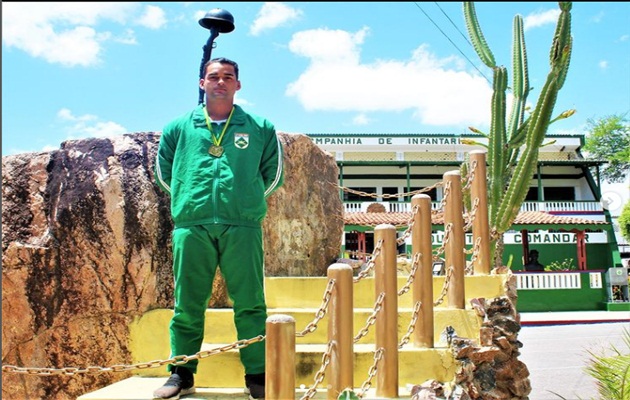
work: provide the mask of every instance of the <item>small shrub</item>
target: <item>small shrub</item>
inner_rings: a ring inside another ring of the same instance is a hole
[[[573,263],[573,258],[567,258],[569,259],[565,259],[562,261],[554,261],[545,266],[545,271],[570,271],[577,270],[577,266]]]
[[[591,357],[589,366],[586,368],[586,372],[596,380],[599,394],[602,399],[613,400],[626,400],[630,399],[630,353],[627,351],[623,352],[611,345],[612,356],[606,356],[589,352]],[[624,329],[624,342],[630,351],[630,331]]]

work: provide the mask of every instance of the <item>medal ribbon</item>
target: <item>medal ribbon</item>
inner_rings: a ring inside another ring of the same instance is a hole
[[[231,110],[228,118],[223,129],[221,134],[218,139],[216,138],[215,138],[213,130],[211,124],[207,109],[204,104],[203,111],[204,109],[204,114],[207,126],[211,134],[211,138],[215,146],[220,146],[220,144],[226,132],[228,126],[230,122],[234,110],[233,106]]]

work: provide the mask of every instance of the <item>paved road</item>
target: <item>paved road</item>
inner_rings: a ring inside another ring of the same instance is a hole
[[[612,344],[619,350],[626,353],[630,350],[624,340],[624,330],[630,330],[630,323],[618,322],[595,323],[564,325],[522,326],[518,338],[523,344],[519,359],[526,364],[530,372],[530,380],[532,387],[529,400],[583,400],[600,399],[595,382],[583,369],[589,364],[589,350],[597,354],[610,354],[610,348]]]

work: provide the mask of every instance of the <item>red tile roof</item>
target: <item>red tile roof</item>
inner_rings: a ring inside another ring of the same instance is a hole
[[[577,225],[578,229],[580,225],[605,225],[609,222],[603,221],[591,220],[577,217],[553,215],[545,212],[534,211],[520,212],[512,225]],[[412,215],[412,212],[377,213],[352,212],[344,214],[344,223],[347,225],[370,226],[376,226],[380,224],[390,224],[396,226],[408,226]],[[443,225],[443,212],[439,211],[432,211],[432,224],[437,225]],[[467,216],[465,213],[464,217],[466,220]]]

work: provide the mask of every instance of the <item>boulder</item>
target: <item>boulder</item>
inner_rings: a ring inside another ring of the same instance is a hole
[[[142,132],[113,137],[65,141],[58,150],[2,157],[2,366],[52,369],[52,375],[39,374],[37,370],[23,371],[5,370],[2,376],[2,399],[71,399],[128,377],[130,372],[73,374],[69,368],[107,367],[130,363],[128,324],[135,318],[152,309],[172,308],[171,235],[173,224],[170,216],[168,196],[161,192],[154,180],[153,169],[160,133]],[[337,185],[339,171],[331,155],[322,151],[305,135],[279,132],[285,153],[285,184],[268,199],[269,211],[263,226],[267,276],[325,276],[327,268],[339,255],[343,230],[343,209]],[[219,274],[210,306],[226,306],[226,298]]]

